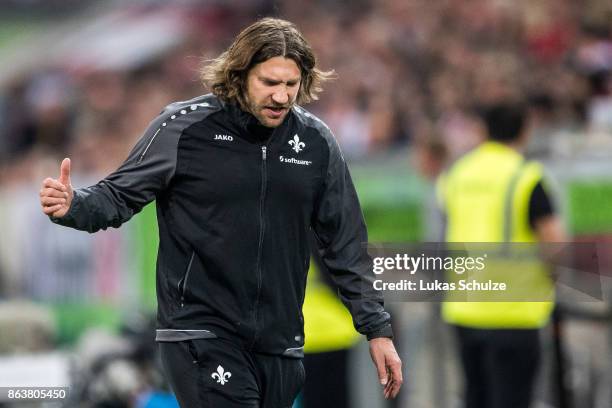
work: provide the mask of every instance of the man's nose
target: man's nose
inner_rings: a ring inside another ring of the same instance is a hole
[[[286,104],[289,100],[289,95],[287,91],[284,87],[278,89],[273,93],[272,97],[273,101],[277,104]]]

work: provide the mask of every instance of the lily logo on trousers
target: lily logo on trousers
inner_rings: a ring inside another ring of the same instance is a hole
[[[223,367],[219,365],[217,368],[217,372],[213,373],[212,373],[211,377],[217,380],[216,382],[222,384],[220,385],[225,385],[229,380],[229,378],[233,375],[228,371],[226,372]]]

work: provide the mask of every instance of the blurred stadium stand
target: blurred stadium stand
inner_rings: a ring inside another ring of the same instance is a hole
[[[0,351],[10,353],[73,348],[80,335],[90,327],[100,325],[116,331],[127,318],[154,311],[155,215],[151,205],[123,228],[90,235],[56,227],[41,214],[37,195],[42,178],[58,174],[61,157],[72,157],[74,185],[91,184],[118,166],[148,123],[167,103],[205,93],[196,77],[201,58],[212,58],[225,48],[239,29],[261,16],[277,15],[294,21],[312,43],[323,68],[334,68],[340,76],[309,109],[329,123],[350,162],[373,242],[410,242],[435,239],[435,218],[431,210],[431,176],[483,139],[479,108],[500,100],[515,99],[529,102],[533,140],[528,153],[544,161],[558,193],[561,212],[574,239],[599,242],[606,265],[612,265],[612,55],[612,4],[605,0],[500,0],[438,1],[417,0],[301,1],[84,1],[0,0],[0,79],[0,298],[8,308],[0,308],[0,334],[21,321],[24,333],[37,333],[30,343],[21,342],[18,336],[0,336]],[[460,407],[459,378],[447,329],[438,322],[435,304],[392,304],[401,333],[407,382],[397,407]],[[586,314],[567,313],[564,341],[568,360],[566,378],[576,408],[612,406],[612,343],[609,296],[605,302],[586,304]],[[356,408],[384,406],[376,395],[375,374],[364,349],[355,354],[352,383]],[[543,372],[537,407],[559,407],[552,382],[552,339],[549,335],[544,343],[550,356]],[[444,146],[446,160],[429,154],[432,142]],[[23,300],[32,303],[16,315],[5,310]]]

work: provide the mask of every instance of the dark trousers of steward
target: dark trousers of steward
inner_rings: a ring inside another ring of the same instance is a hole
[[[456,332],[465,379],[466,390],[465,394],[466,408],[529,408],[530,406],[541,358],[539,330],[535,329],[476,329],[456,326]]]
[[[215,338],[159,343],[160,352],[165,374],[176,396],[181,408],[235,408],[241,407],[258,408],[290,408],[303,385],[305,378],[304,367],[300,359],[251,352],[225,339]]]

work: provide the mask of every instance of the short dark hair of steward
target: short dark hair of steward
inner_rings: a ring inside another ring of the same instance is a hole
[[[225,101],[237,101],[244,110],[248,105],[245,100],[247,75],[252,67],[274,57],[282,57],[289,58],[295,61],[301,72],[301,83],[296,102],[301,105],[318,99],[318,95],[322,90],[322,84],[326,81],[335,78],[335,71],[323,71],[318,68],[316,58],[310,45],[292,22],[275,18],[263,18],[244,29],[235,39],[228,49],[218,57],[212,60],[205,61],[200,71],[200,77],[202,81],[216,96]]]
[[[523,132],[526,121],[527,111],[526,106],[522,103],[508,102],[504,102],[491,105],[484,108],[481,112],[483,120],[486,126],[489,140],[493,140],[501,142],[512,142],[518,139]]]

